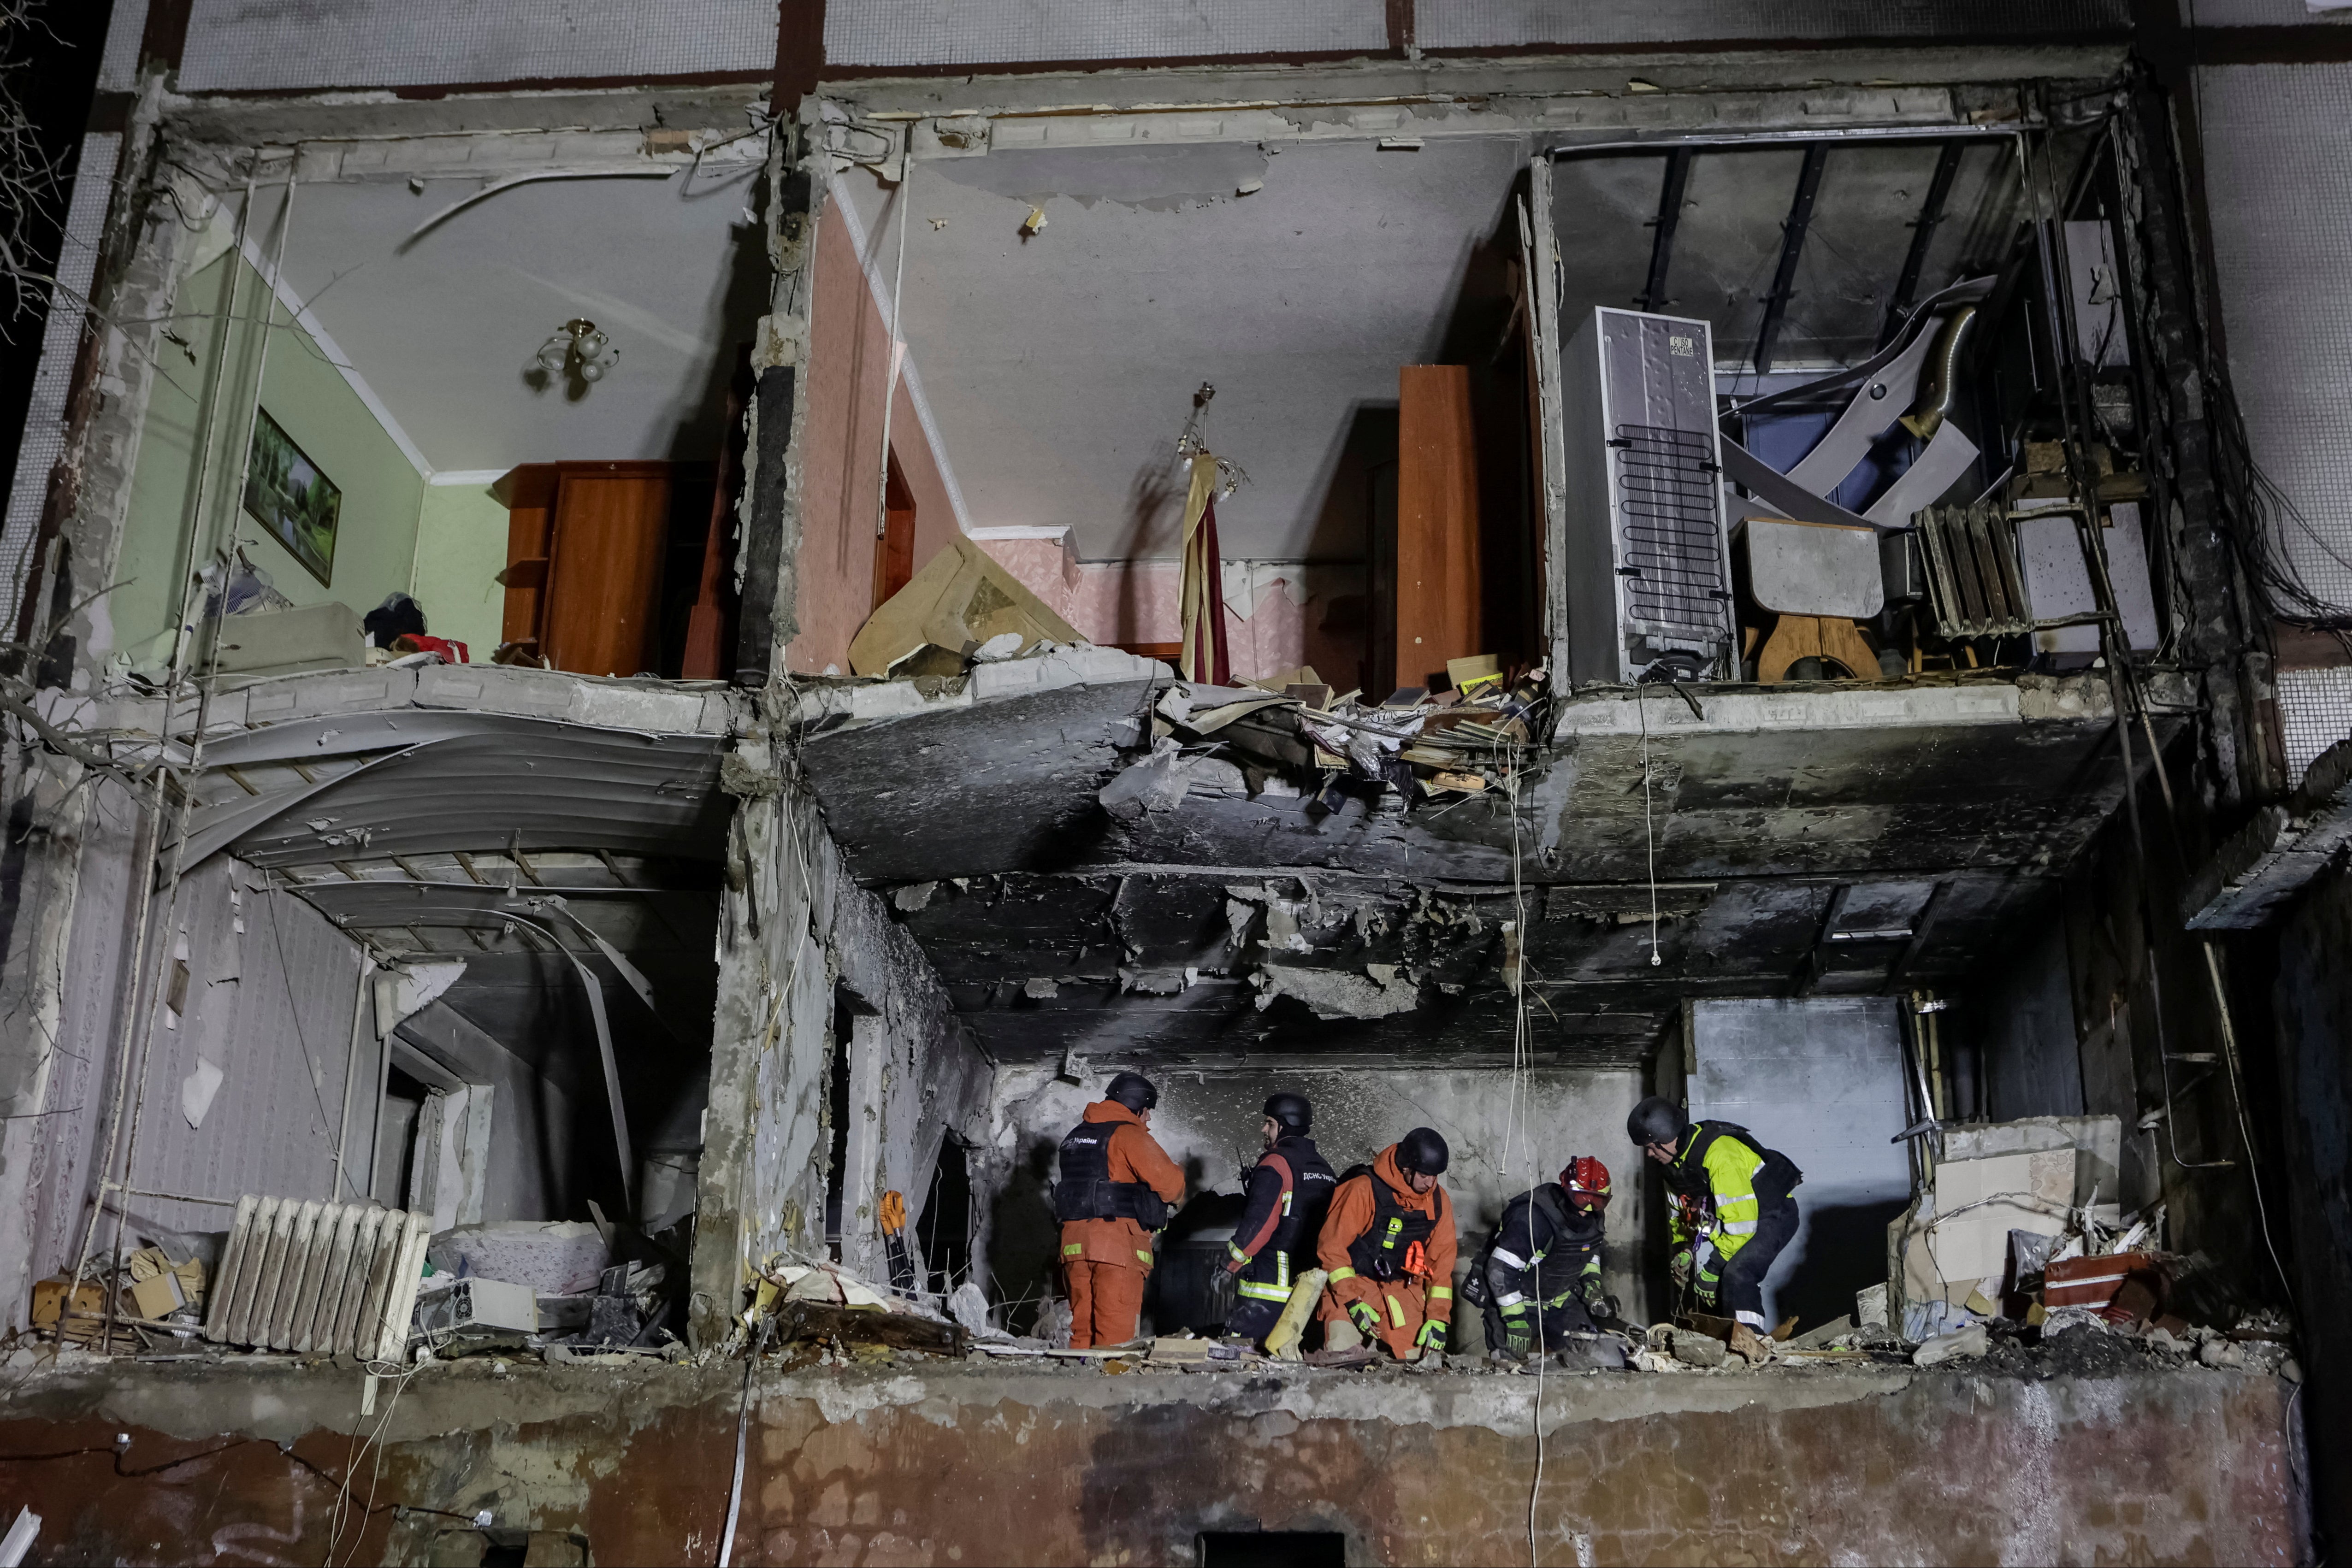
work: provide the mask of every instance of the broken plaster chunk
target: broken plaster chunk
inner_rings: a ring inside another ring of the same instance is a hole
[[[1264,179],[1251,179],[1243,182],[1236,186],[1236,196],[1245,196],[1264,190],[1265,183]]]
[[[2245,1357],[2242,1347],[2219,1335],[2208,1339],[2200,1346],[2197,1356],[2200,1364],[2210,1369],[2242,1369],[2245,1364]]]
[[[989,638],[973,650],[971,657],[979,663],[994,663],[1013,657],[1020,653],[1024,643],[1023,634],[1017,632],[1003,632]]]
[[[1961,1359],[1982,1357],[1990,1348],[1989,1335],[1982,1323],[1972,1323],[1964,1328],[1937,1335],[1919,1345],[1912,1357],[1915,1366],[1929,1367]]]
[[[904,885],[895,890],[892,895],[893,907],[903,913],[917,913],[927,907],[938,885],[936,881]]]
[[[1058,980],[1051,977],[1033,977],[1024,981],[1024,995],[1031,999],[1050,999],[1058,995]]]
[[[1254,972],[1253,982],[1259,989],[1258,1009],[1264,1011],[1277,997],[1290,996],[1305,1003],[1318,1019],[1378,1018],[1412,1010],[1419,1003],[1418,987],[1397,977],[1394,966],[1375,966],[1390,972],[1387,980],[1341,970],[1272,965]]]
[[[1139,994],[1167,996],[1181,994],[1188,987],[1187,971],[1174,968],[1143,969],[1123,966],[1118,972],[1122,990]]]

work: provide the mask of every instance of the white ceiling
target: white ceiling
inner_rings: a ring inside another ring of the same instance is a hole
[[[416,193],[404,181],[315,183],[298,188],[283,264],[284,278],[433,470],[481,471],[552,460],[709,459],[714,455],[732,344],[747,340],[766,302],[766,263],[759,229],[742,219],[756,189],[756,169],[740,165],[689,176],[554,181],[506,189],[457,214],[404,247],[403,241],[424,220],[486,187],[488,180],[431,179]],[[618,368],[575,400],[562,383],[537,389],[525,379],[540,344],[574,315],[594,319],[621,352]],[[255,247],[267,256],[276,246],[277,201],[264,201],[254,220]]]
[[[1249,143],[1022,151],[917,163],[904,202],[916,218],[907,235],[903,296],[907,341],[973,527],[1068,527],[1086,559],[1176,555],[1180,523],[1170,507],[1137,501],[1162,476],[1199,383],[1213,382],[1212,444],[1246,469],[1252,482],[1219,508],[1221,544],[1226,559],[1357,559],[1362,554],[1361,519],[1328,499],[1337,462],[1360,407],[1394,407],[1400,366],[1430,361],[1441,344],[1472,248],[1501,225],[1528,148],[1517,138],[1433,140],[1419,151],[1379,150],[1372,141],[1293,143],[1271,156]],[[853,169],[845,178],[887,294],[896,262],[898,210],[871,175]],[[1045,208],[1046,227],[1024,241],[1018,229],[1034,204]],[[1265,188],[1242,197],[1236,187],[1254,179]]]

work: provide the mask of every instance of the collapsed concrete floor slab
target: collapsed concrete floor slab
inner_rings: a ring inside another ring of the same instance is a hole
[[[1341,1537],[1348,1563],[1498,1563],[1528,1556],[1545,1563],[2057,1562],[2297,1563],[2307,1533],[2297,1386],[2281,1377],[2147,1363],[2085,1375],[1993,1366],[1778,1369],[1678,1375],[1285,1371],[1213,1374],[959,1364],[910,1357],[846,1367],[695,1366],[442,1363],[376,1386],[373,1411],[354,1370],[289,1360],[179,1367],[126,1364],[20,1373],[0,1439],[0,1503],[43,1512],[43,1548],[53,1561],[282,1560],[473,1563],[520,1547],[530,1563],[713,1561],[725,1533],[739,1412],[748,1412],[736,1563],[1194,1563],[1203,1531],[1298,1531]]]

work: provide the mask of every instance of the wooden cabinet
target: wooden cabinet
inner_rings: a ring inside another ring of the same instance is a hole
[[[1452,659],[1491,651],[1485,643],[1477,449],[1473,427],[1470,371],[1459,365],[1415,365],[1401,368],[1394,561],[1394,683],[1400,686],[1421,685]]]
[[[492,489],[510,513],[502,641],[541,656],[553,668],[590,674],[627,676],[656,670],[660,658],[661,590],[677,465],[658,461],[526,465],[506,474]]]

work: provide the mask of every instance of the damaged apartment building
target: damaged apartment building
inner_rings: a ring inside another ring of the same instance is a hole
[[[2316,1561],[2352,1530],[2345,1359],[2352,803],[2352,514],[2345,500],[2348,31],[2285,0],[2236,0],[2219,19],[2111,0],[1934,8],[1343,0],[1160,7],[815,0],[641,6],[115,4],[7,517],[0,1104],[0,1504],[37,1561],[721,1562]],[[1266,1098],[1303,1092],[1336,1167],[1435,1128],[1466,1273],[1507,1203],[1581,1155],[1607,1162],[1608,1354],[1501,1359],[1472,1310],[1419,1362],[1225,1339],[1217,1291]],[[1801,1166],[1801,1226],[1764,1287],[1774,1338],[1749,1365],[1675,1290],[1666,1189],[1625,1130],[1649,1095],[1753,1133]],[[1153,1135],[1184,1174],[1130,1346],[1074,1349],[1053,1193],[1060,1139],[1121,1071],[1155,1082]]]

